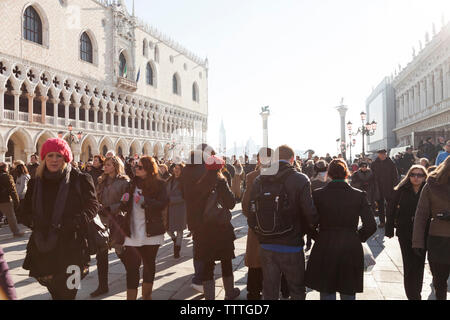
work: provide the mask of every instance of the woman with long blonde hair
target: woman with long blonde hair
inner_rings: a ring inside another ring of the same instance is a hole
[[[117,214],[120,212],[121,198],[127,191],[129,186],[129,178],[125,174],[123,163],[120,158],[116,156],[113,156],[106,159],[104,163],[104,173],[98,178],[97,193],[97,197],[101,205],[99,213],[102,223],[106,226],[111,226],[110,217]],[[104,247],[102,248],[97,248],[97,255],[96,255],[99,286],[95,291],[90,294],[93,298],[104,294],[109,291],[108,280],[108,247]],[[115,249],[118,256],[120,257],[122,246],[113,242],[112,245]]]
[[[425,256],[419,256],[415,254],[412,248],[412,239],[414,218],[420,196],[428,175],[426,168],[420,165],[413,165],[409,170],[405,177],[394,189],[394,197],[387,210],[387,220],[385,234],[386,237],[391,238],[394,236],[394,228],[400,245],[403,262],[404,287],[408,300],[421,300],[421,295],[425,262]]]
[[[428,259],[433,277],[433,283],[435,290],[437,300],[446,300],[447,294],[447,283],[450,272],[450,155],[428,178],[426,184],[423,189],[415,216],[412,246],[418,255],[425,256],[425,249],[428,249]],[[429,223],[429,233],[427,231]]]

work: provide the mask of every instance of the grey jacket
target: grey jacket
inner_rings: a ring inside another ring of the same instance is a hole
[[[120,211],[121,199],[124,194],[128,192],[130,179],[126,176],[119,176],[113,179],[108,177],[104,180],[100,177],[99,183],[97,187],[98,199],[103,207],[109,207],[112,214],[116,214]],[[102,222],[106,222],[104,218],[102,216]]]

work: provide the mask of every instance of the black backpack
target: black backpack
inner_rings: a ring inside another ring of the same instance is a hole
[[[251,200],[250,205],[250,214],[248,220],[249,227],[253,229],[260,241],[265,240],[277,239],[293,231],[294,229],[292,207],[289,201],[285,185],[285,180],[292,174],[296,172],[292,170],[289,170],[276,180],[261,179],[259,184],[255,199]]]

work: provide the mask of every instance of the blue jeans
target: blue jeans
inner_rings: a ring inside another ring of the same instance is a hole
[[[303,251],[296,253],[284,253],[266,250],[260,247],[260,256],[263,275],[263,294],[264,300],[279,300],[280,293],[281,275],[285,276],[288,286],[291,300],[305,300],[306,296],[306,290],[304,282],[305,264],[305,260]]]
[[[325,293],[321,292],[320,295],[320,300],[336,300],[336,293]],[[341,301],[342,300],[356,300],[356,299],[355,295],[350,295],[340,294]]]

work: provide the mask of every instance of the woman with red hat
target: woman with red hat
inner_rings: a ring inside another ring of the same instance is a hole
[[[79,281],[87,274],[90,258],[87,243],[87,224],[89,220],[94,218],[99,208],[93,181],[90,175],[74,170],[70,164],[73,159],[71,149],[65,140],[56,138],[47,140],[41,148],[41,163],[37,170],[35,179],[31,181],[24,200],[22,211],[26,225],[33,230],[27,246],[27,251],[23,268],[30,271],[30,277],[36,278],[40,284],[47,287],[54,300],[71,300],[75,299],[79,286]]]
[[[208,158],[205,164],[207,171],[199,181],[195,187],[198,192],[198,197],[203,209],[202,224],[198,231],[194,235],[195,239],[194,258],[203,261],[204,268],[202,277],[203,281],[204,295],[206,300],[215,300],[215,290],[214,271],[215,261],[221,261],[222,273],[222,278],[225,291],[225,300],[232,300],[239,296],[240,290],[234,287],[234,281],[232,265],[232,261],[235,257],[234,252],[234,241],[236,237],[234,233],[234,229],[230,221],[231,217],[229,210],[233,209],[235,205],[235,199],[226,180],[221,171],[225,164],[225,161],[214,155]],[[226,210],[229,217],[225,223],[208,222],[205,217],[208,200],[213,191],[217,193],[218,204]]]

